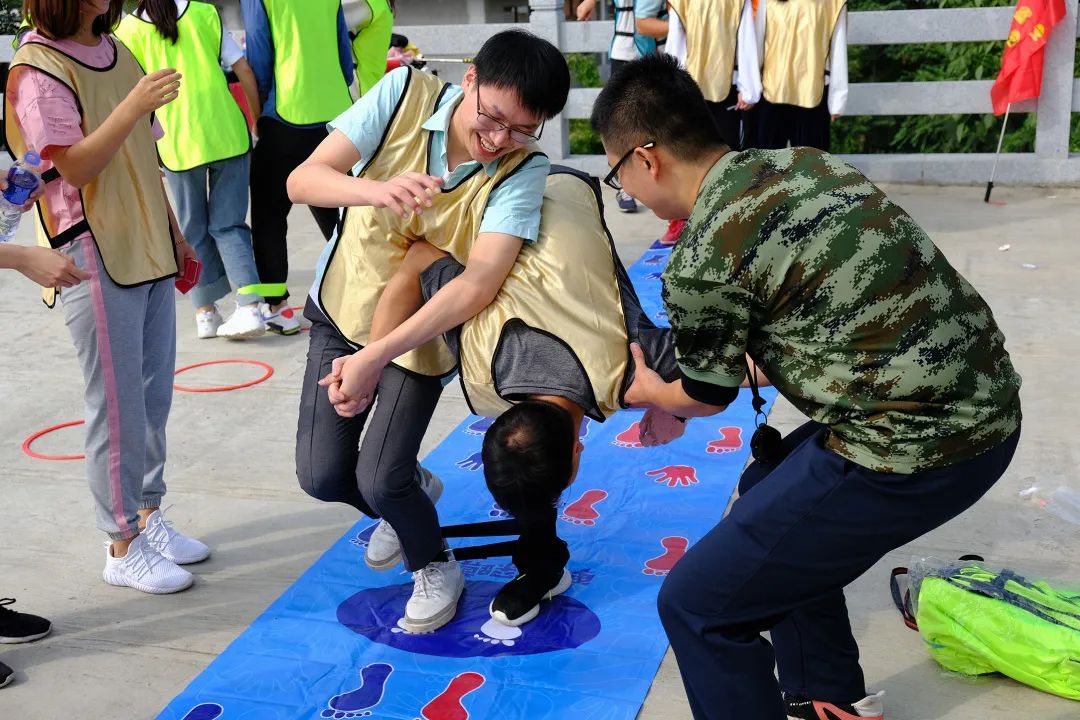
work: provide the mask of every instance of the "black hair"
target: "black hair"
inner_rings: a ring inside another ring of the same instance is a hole
[[[522,521],[531,515],[551,509],[571,480],[576,437],[570,413],[553,403],[535,400],[526,400],[515,405],[497,418],[485,434],[482,449],[485,479],[492,495],[501,507]]]
[[[633,147],[651,141],[665,148],[680,160],[693,161],[704,152],[727,144],[720,134],[700,89],[688,72],[680,68],[677,60],[668,54],[653,54],[625,64],[614,74],[601,91],[594,105],[591,117],[592,126],[601,136],[606,148],[614,154],[621,154]]]
[[[496,87],[515,91],[525,109],[548,120],[561,112],[566,102],[570,86],[570,74],[565,58],[553,44],[524,30],[512,29],[495,34],[487,40],[473,59],[478,84]]]
[[[175,0],[139,0],[136,11],[140,13],[144,13],[162,37],[174,44],[178,41],[178,12]]]

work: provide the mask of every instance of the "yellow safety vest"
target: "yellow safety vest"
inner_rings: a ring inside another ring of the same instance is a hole
[[[319,305],[340,333],[350,342],[358,346],[366,345],[376,305],[388,280],[394,275],[413,240],[422,239],[452,255],[459,263],[466,264],[491,192],[534,154],[540,154],[535,148],[526,146],[501,158],[492,177],[479,166],[469,177],[433,197],[433,206],[403,221],[393,210],[364,206],[347,208],[318,291]],[[449,85],[435,77],[409,69],[404,91],[375,154],[360,176],[383,182],[406,172],[429,173],[430,132],[421,128],[420,124],[434,113]],[[440,337],[396,359],[395,364],[407,370],[429,376],[444,376],[453,370],[457,363]]]
[[[108,275],[120,287],[131,287],[174,276],[177,272],[172,235],[151,128],[153,122],[148,119],[138,123],[103,170],[80,191],[85,220],[69,228],[55,227],[55,216],[44,197],[38,200],[39,244],[46,247],[60,247],[88,231],[92,234]],[[116,42],[116,59],[110,67],[99,69],[89,67],[59,50],[39,42],[26,42],[17,50],[11,63],[12,72],[21,65],[36,68],[67,86],[75,94],[82,116],[81,129],[87,137],[101,125],[144,75],[140,66],[124,45]],[[9,99],[11,93],[5,93],[4,127],[6,143],[13,157],[21,157],[28,149]],[[54,306],[56,290],[46,289],[43,294],[47,305]],[[59,180],[59,173],[50,170],[42,177],[47,183]]]
[[[491,417],[499,415],[513,404],[501,395],[499,378],[493,376],[492,365],[507,323],[515,319],[562,342],[574,354],[589,380],[600,417],[586,407],[586,411],[599,422],[620,409],[629,363],[628,335],[616,269],[616,256],[600,210],[598,188],[573,171],[555,171],[548,177],[542,209],[540,232],[537,242],[523,247],[514,266],[493,302],[461,327],[460,370],[464,394],[474,413]]]
[[[771,103],[795,105],[806,108],[816,108],[822,101],[833,33],[847,0],[789,0],[783,3],[772,0],[766,4],[765,44],[762,73],[763,97]]]
[[[394,17],[387,0],[366,0],[371,12],[371,18],[367,24],[356,29],[352,37],[352,47],[361,97],[385,75]]]
[[[337,117],[353,103],[341,64],[339,53],[338,16],[341,6],[340,0],[262,0],[268,19],[274,51],[274,75],[276,112],[285,123],[301,126],[325,123]]]
[[[670,7],[679,16],[686,34],[686,69],[698,84],[706,100],[713,102],[723,102],[731,91],[733,73],[736,67],[736,51],[739,27],[745,0],[671,0]]]
[[[218,10],[210,4],[191,0],[178,20],[178,38],[175,44],[161,35],[153,24],[134,15],[125,16],[115,32],[148,73],[172,66],[183,75],[183,88],[178,98],[156,112],[166,134],[157,145],[162,164],[171,171],[179,172],[210,163],[244,155],[250,150],[251,144],[246,119],[229,90],[226,78],[219,65],[222,26]]]

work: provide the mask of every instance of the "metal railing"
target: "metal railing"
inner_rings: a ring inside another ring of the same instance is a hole
[[[1013,113],[1033,112],[1037,116],[1035,152],[1002,154],[996,177],[1001,184],[1080,184],[1080,155],[1069,154],[1069,132],[1072,113],[1080,110],[1080,79],[1075,79],[1074,57],[1077,43],[1077,0],[1066,0],[1067,14],[1046,45],[1042,97],[1013,106]],[[1012,7],[849,12],[849,45],[965,42],[1004,40],[1010,28]],[[851,83],[846,115],[905,115],[991,112],[989,92],[992,80],[878,83]],[[957,184],[986,182],[994,157],[988,153],[960,154],[892,154],[844,156],[876,181]],[[613,29],[611,22],[565,22],[562,0],[531,0],[528,28],[567,53],[606,53]],[[492,34],[521,24],[464,24],[450,25],[396,27],[429,56],[470,56]],[[569,153],[568,119],[588,118],[598,89],[572,89],[564,113],[547,125],[541,144],[552,160],[603,175],[607,166],[604,157]],[[10,37],[0,37],[0,62],[10,59]]]

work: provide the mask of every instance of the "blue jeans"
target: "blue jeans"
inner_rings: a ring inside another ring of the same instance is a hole
[[[782,720],[785,716],[780,692],[828,702],[854,703],[866,695],[857,646],[851,632],[843,589],[888,552],[915,539],[961,513],[977,501],[1006,470],[1018,442],[1019,430],[998,446],[968,461],[906,475],[876,472],[857,465],[822,446],[826,427],[810,422],[783,438],[788,457],[774,467],[755,461],[741,475],[740,496],[724,519],[689,550],[665,580],[658,597],[658,610],[676,656],[695,720]],[[770,630],[772,645],[760,635]]]
[[[187,242],[191,244],[203,265],[198,285],[188,295],[195,307],[206,306],[228,295],[232,286],[241,287],[259,283],[252,247],[251,231],[247,223],[249,176],[249,155],[211,163],[180,172],[165,171],[176,203],[177,219]],[[260,301],[260,296],[237,293],[237,305],[244,305]]]

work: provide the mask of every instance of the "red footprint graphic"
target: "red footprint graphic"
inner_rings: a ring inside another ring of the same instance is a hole
[[[584,492],[580,498],[566,507],[559,518],[574,525],[593,526],[600,515],[594,506],[608,497],[608,493],[603,490],[591,489]]]
[[[639,448],[643,447],[640,438],[640,422],[634,422],[631,426],[621,433],[611,442],[618,447],[631,448]]]
[[[474,691],[483,685],[486,680],[485,676],[475,672],[465,672],[453,678],[445,690],[421,709],[421,714],[424,720],[468,720],[469,714],[462,704],[464,696]]]
[[[709,442],[706,449],[707,453],[728,453],[737,451],[742,448],[741,427],[724,427],[719,429],[722,439]]]
[[[684,555],[688,547],[688,539],[680,536],[668,536],[661,539],[661,544],[665,551],[662,555],[646,561],[642,572],[647,575],[660,576],[666,576],[675,565]]]

